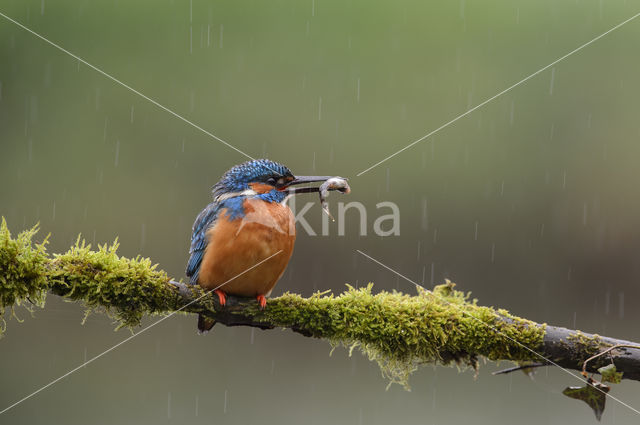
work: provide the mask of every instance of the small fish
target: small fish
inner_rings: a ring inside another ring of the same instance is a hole
[[[334,221],[336,221],[329,211],[328,203],[326,200],[331,190],[336,190],[344,194],[350,193],[350,188],[347,182],[347,179],[340,177],[332,177],[324,182],[319,188],[319,196],[323,211]]]

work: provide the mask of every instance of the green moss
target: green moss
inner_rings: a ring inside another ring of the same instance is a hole
[[[147,258],[138,257],[131,259],[118,256],[116,251],[118,247],[117,241],[110,246],[105,245],[99,246],[97,251],[92,251],[90,246],[78,238],[75,245],[64,254],[55,255],[51,263],[50,279],[53,291],[57,294],[73,300],[82,300],[91,309],[104,308],[120,322],[120,326],[137,326],[144,315],[168,311],[178,308],[175,289],[168,285],[169,277]]]
[[[117,320],[121,326],[136,326],[144,315],[175,310],[179,307],[176,292],[168,283],[169,279],[165,272],[159,270],[149,259],[138,257],[131,259],[118,256],[116,252],[118,247],[117,241],[110,246],[99,246],[97,251],[93,251],[90,246],[80,239],[65,254],[57,254],[50,258],[45,250],[46,240],[41,243],[33,243],[32,239],[38,231],[38,226],[20,233],[16,238],[12,238],[3,217],[0,226],[0,314],[6,308],[21,304],[25,299],[42,304],[47,291],[75,300],[82,300],[89,307],[88,312],[98,308],[103,308]]]
[[[187,307],[166,274],[145,258],[124,258],[117,254],[118,244],[99,246],[96,251],[79,238],[67,252],[51,257],[47,256],[44,243],[32,244],[37,228],[21,233],[13,240],[3,219],[0,229],[0,308],[11,307],[28,298],[42,303],[46,290],[69,299],[85,302],[89,311],[103,309],[118,321],[119,326],[137,326],[145,314],[168,313],[186,306],[185,312],[202,313],[221,320],[232,316],[243,319],[235,323],[264,323],[268,325],[287,327],[311,336],[327,339],[331,344],[359,350],[380,365],[383,375],[393,382],[407,385],[408,377],[419,365],[427,363],[452,364],[477,369],[480,355],[492,360],[510,360],[518,362],[537,360],[535,354],[523,347],[538,350],[542,345],[545,327],[511,315],[506,311],[481,306],[467,293],[455,290],[455,284],[448,281],[431,291],[421,290],[414,296],[393,291],[373,293],[373,285],[358,289],[349,286],[345,292],[337,296],[323,292],[307,298],[288,293],[269,301],[265,310],[259,310],[254,300],[241,300],[239,305],[220,310],[214,297],[207,297]],[[192,288],[194,298],[203,293],[199,288]]]
[[[535,350],[542,345],[545,327],[510,315],[505,311],[496,312],[493,308],[477,306],[475,299],[469,302],[469,295],[453,289],[454,283],[448,282],[435,288],[433,292],[421,291],[415,296],[394,292],[372,293],[372,284],[358,290],[352,287],[339,296],[324,296],[316,295],[306,299],[295,294],[287,293],[269,302],[264,315],[266,321],[281,326],[298,328],[316,337],[328,339],[332,344],[360,349],[366,356],[380,365],[383,374],[392,381],[406,385],[409,374],[423,363],[457,364],[478,369],[478,356],[484,356],[491,360],[508,359],[516,361],[536,360],[536,356],[514,341]]]
[[[46,237],[43,243],[32,245],[31,239],[38,232],[38,226],[20,233],[16,238],[12,238],[4,218],[2,218],[0,224],[0,317],[4,314],[6,308],[23,304],[26,299],[36,304],[43,304],[49,284],[46,275],[46,265],[48,260],[46,252]],[[1,337],[5,327],[3,322],[0,331]]]

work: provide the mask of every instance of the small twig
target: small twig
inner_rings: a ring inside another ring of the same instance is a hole
[[[614,350],[620,348],[629,348],[636,349],[640,350],[640,346],[636,345],[626,344],[618,344],[608,348],[597,354],[590,357],[584,361],[581,374],[586,378],[588,377],[588,372],[587,374],[586,369],[588,362]],[[612,358],[612,364],[613,362],[613,356]]]
[[[549,363],[530,363],[532,364],[528,364],[514,367],[505,369],[498,371],[492,372],[492,375],[506,374],[514,372],[521,370],[530,369],[539,367],[548,366],[551,364]]]

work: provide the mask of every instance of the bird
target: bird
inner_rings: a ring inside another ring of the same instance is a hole
[[[256,298],[261,309],[265,308],[266,300],[286,268],[293,252],[296,236],[294,214],[286,203],[289,196],[299,193],[319,192],[319,187],[294,188],[295,185],[327,181],[331,176],[294,176],[290,169],[280,163],[266,159],[254,159],[230,168],[213,187],[212,193],[213,199],[200,213],[193,224],[188,263],[186,269],[190,284],[198,285],[206,291],[215,291],[221,306],[225,306],[227,295]],[[206,334],[215,324],[215,320],[198,315],[198,331]]]

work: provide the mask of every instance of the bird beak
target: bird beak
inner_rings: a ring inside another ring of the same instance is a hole
[[[290,194],[317,192],[319,191],[319,187],[310,187],[294,188],[290,188],[290,186],[298,185],[308,183],[320,182],[324,182],[333,177],[329,176],[296,176],[287,186],[287,192]]]

